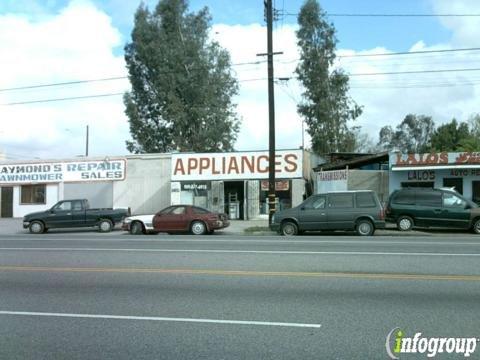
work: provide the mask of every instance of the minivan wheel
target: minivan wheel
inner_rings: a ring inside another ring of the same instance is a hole
[[[361,236],[370,236],[374,234],[375,229],[371,221],[364,219],[366,220],[361,220],[357,222],[356,229],[357,234]]]
[[[398,230],[403,231],[408,231],[412,230],[414,223],[412,218],[408,216],[400,216],[397,221],[397,226]]]
[[[286,222],[284,222],[281,227],[281,234],[285,236],[294,236],[298,234],[298,227],[295,223],[288,221]]]
[[[474,232],[474,233],[479,234],[480,234],[480,218],[479,218],[475,220],[472,228]]]

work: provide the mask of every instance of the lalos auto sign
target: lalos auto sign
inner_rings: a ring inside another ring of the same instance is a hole
[[[268,151],[262,152],[211,153],[195,154],[172,154],[172,181],[205,180],[226,180],[267,179],[269,174],[269,160]],[[276,151],[275,162],[275,175],[277,179],[286,178],[301,178],[303,174],[302,169],[303,154],[302,150],[283,150],[281,151]]]
[[[14,164],[8,164],[0,165],[0,184],[46,183],[96,181],[121,180],[125,179],[125,167],[126,162],[123,158],[119,160],[89,161],[80,161],[60,163],[36,163]]]

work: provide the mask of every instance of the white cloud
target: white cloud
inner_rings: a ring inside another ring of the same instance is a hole
[[[73,1],[54,16],[33,19],[20,15],[0,15],[0,77],[2,81],[2,88],[9,88],[35,84],[44,84],[84,79],[91,79],[126,75],[123,57],[113,55],[113,49],[121,44],[119,32],[112,26],[110,18],[88,1]],[[89,123],[91,131],[90,147],[92,155],[115,154],[126,153],[124,142],[128,137],[127,121],[124,115],[121,96],[103,98],[9,106],[0,106],[0,140],[7,155],[13,158],[32,157],[65,157],[83,154],[85,150],[85,126]],[[4,104],[17,102],[123,92],[129,87],[127,79],[116,81],[67,86],[50,87],[16,91],[0,92],[0,103]]]
[[[16,14],[0,16],[0,76],[3,88],[26,85],[126,75],[123,57],[115,55],[114,50],[123,45],[119,32],[112,24],[109,16],[88,1],[74,1],[57,14],[34,19]],[[96,155],[126,153],[124,141],[130,137],[121,96],[104,98],[14,106],[0,106],[0,142],[11,154],[42,158],[75,156],[84,152],[85,125],[89,124],[91,132],[90,153]],[[364,106],[364,112],[357,122],[374,139],[383,125],[395,126],[409,113],[431,115],[438,124],[454,118],[465,121],[471,113],[479,111],[478,105],[480,72],[452,72],[447,73],[368,76],[351,76],[351,95],[357,103]],[[268,107],[266,58],[255,55],[266,52],[266,28],[258,24],[232,26],[217,24],[212,28],[212,36],[230,51],[233,63],[256,62],[260,63],[233,67],[240,81],[240,94],[236,99],[239,115],[243,121],[236,146],[238,150],[264,149],[268,148]],[[295,36],[295,26],[286,25],[274,31],[274,51],[283,51],[282,55],[275,55],[275,77],[290,77],[289,81],[277,82],[275,87],[276,133],[277,148],[298,148],[302,143],[302,121],[295,110],[302,90],[293,75],[299,57]],[[339,59],[339,64],[351,74],[382,72],[415,71],[434,69],[478,68],[480,52],[453,52],[449,53],[382,57],[346,57]],[[7,92],[0,92],[0,103],[122,92],[130,87],[127,80]],[[409,49],[413,51],[473,47],[480,36],[480,27],[477,18],[439,18],[443,25],[451,31],[451,39],[440,44],[425,44],[420,37]],[[467,0],[461,1],[431,0],[433,11],[437,13],[480,13],[480,2]],[[387,48],[379,47],[360,52],[350,49],[338,49],[339,56],[392,52]],[[310,139],[306,136],[306,146]]]

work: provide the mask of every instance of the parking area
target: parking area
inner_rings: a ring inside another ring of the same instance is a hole
[[[256,236],[277,235],[273,232],[268,229],[266,220],[252,220],[246,221],[232,220],[229,227],[216,232],[215,235]],[[470,235],[473,237],[478,236],[469,231],[441,230],[426,229],[403,232],[398,231],[395,224],[387,223],[386,229],[378,230],[375,232],[375,236],[427,236],[450,237]],[[120,224],[117,224],[112,232],[104,233],[99,233],[95,228],[54,229],[49,230],[49,234],[66,234],[73,236],[77,234],[85,235],[89,233],[100,234],[103,236],[115,236],[121,234],[129,235],[120,228]],[[22,229],[22,218],[0,218],[0,235],[20,235],[29,233],[27,229]],[[303,236],[328,235],[353,235],[353,233],[339,232],[324,232],[320,233],[312,233]]]

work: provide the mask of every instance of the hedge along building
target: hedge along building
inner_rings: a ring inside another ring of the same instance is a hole
[[[228,213],[231,219],[249,219],[260,218],[268,216],[268,188],[269,162],[268,151],[253,151],[251,152],[214,153],[184,153],[172,154],[171,195],[172,204],[192,204],[204,207],[214,211]],[[310,154],[302,150],[277,150],[275,159],[276,195],[276,209],[280,210],[298,205],[303,199],[305,191],[305,181],[309,175]]]
[[[65,199],[82,198],[88,199],[91,207],[129,207],[134,214],[152,214],[167,206],[178,203],[199,205],[215,211],[227,212],[234,218],[255,218],[267,213],[266,197],[268,190],[268,152],[258,152],[213,153],[203,154],[146,154],[121,157],[90,158],[35,161],[27,161],[20,163],[0,162],[0,217],[21,217],[28,213],[48,209],[58,201]],[[302,150],[278,150],[276,158],[276,169],[277,209],[294,206],[302,201],[305,187],[304,170],[309,168],[309,156],[304,156]]]
[[[452,153],[442,152],[435,153],[417,154],[389,153],[390,177],[390,193],[397,189],[408,187],[427,187],[432,188],[449,187],[453,187],[467,198],[479,203],[480,201],[480,152],[456,152]]]

